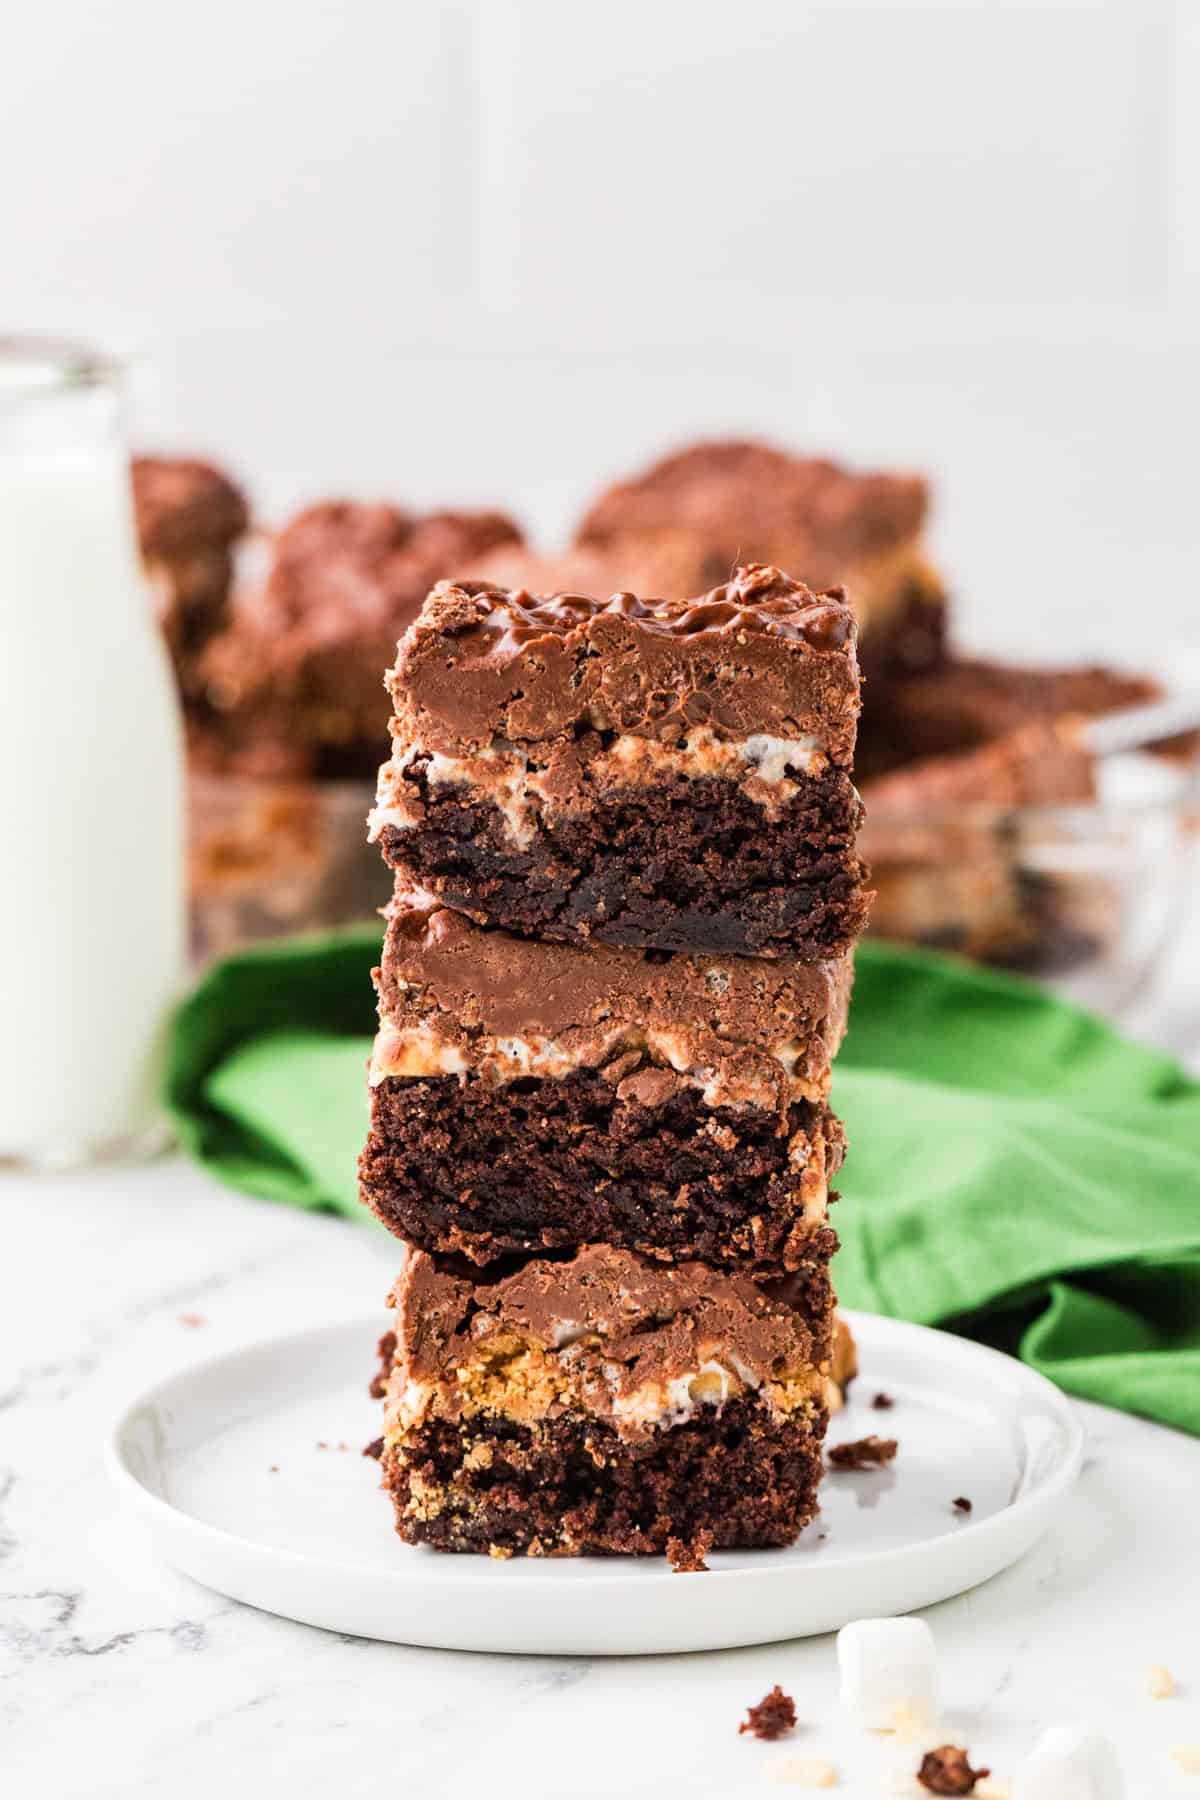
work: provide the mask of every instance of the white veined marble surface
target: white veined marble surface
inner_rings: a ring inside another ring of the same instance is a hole
[[[156,1376],[193,1358],[310,1322],[353,1315],[385,1295],[396,1259],[381,1232],[248,1199],[221,1189],[180,1159],[131,1170],[0,1183],[0,1792],[6,1800],[128,1800],[132,1796],[288,1795],[288,1800],[532,1796],[732,1796],[768,1791],[781,1767],[805,1757],[832,1761],[846,1795],[878,1795],[918,1764],[920,1748],[854,1734],[838,1719],[832,1638],[675,1658],[602,1660],[487,1657],[347,1640],[241,1607],[156,1564],[117,1511],[101,1466],[102,1437],[122,1400]],[[1044,1726],[1070,1717],[1093,1721],[1118,1744],[1131,1797],[1200,1794],[1200,1780],[1171,1764],[1172,1747],[1200,1743],[1200,1441],[1101,1408],[1084,1408],[1091,1444],[1076,1501],[1063,1522],[1025,1561],[983,1588],[927,1611],[941,1651],[946,1733],[1008,1785],[1018,1758]],[[1166,979],[1155,1035],[1194,1053],[1200,997],[1192,932]],[[737,1736],[744,1709],[778,1681],[795,1698],[801,1728],[777,1746]],[[1142,1681],[1149,1664],[1168,1665],[1180,1686],[1173,1699],[1149,1699]]]

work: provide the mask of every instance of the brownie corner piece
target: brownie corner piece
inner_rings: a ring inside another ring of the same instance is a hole
[[[851,776],[859,700],[854,618],[840,589],[818,595],[773,568],[753,565],[700,599],[645,600],[623,593],[602,600],[564,593],[540,599],[475,583],[439,585],[403,642],[390,681],[395,709],[392,756],[381,772],[371,829],[389,863],[411,882],[490,923],[545,939],[826,959],[845,953],[866,921],[865,870],[854,849],[862,810]]]

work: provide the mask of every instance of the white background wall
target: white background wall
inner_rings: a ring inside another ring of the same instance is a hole
[[[700,430],[759,430],[806,447],[927,469],[938,481],[937,541],[959,589],[961,635],[982,646],[1040,656],[1094,652],[1155,662],[1200,644],[1200,0],[504,0],[205,0],[46,0],[7,15],[0,71],[0,327],[99,332],[139,346],[138,442],[215,451],[246,477],[265,515],[324,491],[504,501],[553,537],[601,478]]]

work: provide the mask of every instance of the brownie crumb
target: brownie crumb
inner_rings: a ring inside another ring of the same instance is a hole
[[[677,1573],[708,1572],[706,1557],[713,1541],[713,1533],[706,1531],[701,1531],[686,1539],[675,1536],[667,1538],[666,1551],[672,1570]]]
[[[178,1323],[182,1326],[192,1329],[203,1327],[206,1323],[204,1316],[197,1313],[189,1312],[178,1315]]]
[[[973,1509],[973,1503],[969,1498],[960,1495],[954,1498],[952,1505],[955,1512],[966,1515],[971,1513]]]
[[[889,1410],[893,1408],[895,1402],[892,1396],[886,1392],[880,1391],[875,1394],[871,1403],[873,1410]]]
[[[377,1461],[382,1457],[384,1446],[384,1437],[379,1436],[364,1446],[361,1453],[363,1457],[370,1458]]]
[[[777,1683],[759,1703],[748,1708],[748,1718],[738,1726],[739,1735],[749,1732],[763,1740],[774,1741],[793,1730],[796,1724],[796,1711],[794,1701]]]
[[[270,1472],[275,1473],[279,1472],[280,1465],[276,1464],[272,1464],[270,1467]]]
[[[832,1465],[842,1469],[859,1470],[874,1466],[881,1466],[891,1462],[899,1449],[897,1440],[868,1435],[862,1439],[834,1446],[829,1450],[829,1460]]]
[[[979,1780],[986,1778],[991,1772],[986,1768],[974,1769],[970,1766],[966,1749],[951,1745],[946,1745],[925,1753],[917,1774],[918,1783],[934,1794],[954,1796],[971,1794]]]

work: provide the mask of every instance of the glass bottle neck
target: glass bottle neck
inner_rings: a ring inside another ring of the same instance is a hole
[[[123,371],[119,363],[83,346],[50,338],[0,337],[0,460],[40,457],[62,452],[124,453]]]

